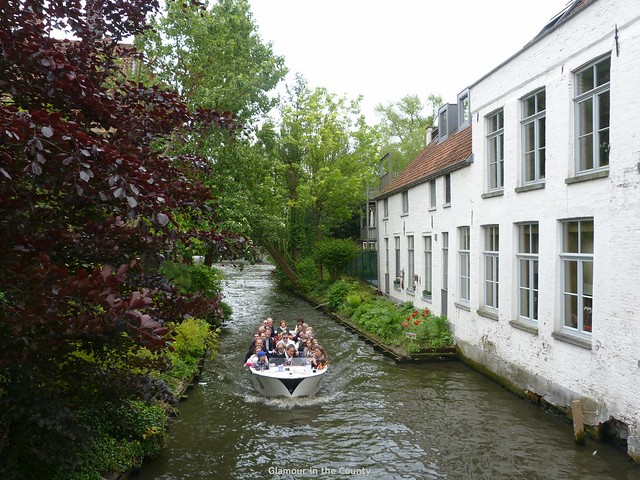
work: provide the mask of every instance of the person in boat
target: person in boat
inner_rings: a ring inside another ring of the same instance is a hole
[[[288,336],[290,332],[287,326],[286,320],[281,320],[279,326],[276,331],[276,335],[280,337],[281,339],[283,335],[284,335]]]
[[[274,349],[277,342],[275,337],[272,336],[272,332],[270,327],[266,327],[264,337],[264,343],[265,351],[270,352]]]
[[[285,365],[290,365],[293,359],[294,358],[298,356],[297,353],[297,349],[296,351],[295,345],[288,345],[285,352]]]
[[[305,341],[303,347],[301,351],[301,356],[307,357],[308,358],[312,357],[314,347],[317,342],[314,337],[308,337]]]
[[[283,341],[279,341],[271,355],[271,358],[279,358],[284,359],[286,355],[286,346],[284,342]]]
[[[259,370],[265,370],[269,369],[269,359],[266,352],[260,350],[257,354],[257,361],[253,366],[254,369]]]
[[[276,336],[276,332],[274,326],[274,322],[272,318],[270,317],[266,319],[266,323],[265,328],[269,328],[270,330],[270,335],[271,337],[275,337]]]
[[[302,325],[304,322],[302,318],[297,318],[296,321],[296,326],[294,330],[294,334],[296,334],[296,335],[300,333],[300,329],[302,328]]]
[[[259,346],[256,346],[252,354],[245,360],[245,364],[243,364],[247,367],[250,367],[256,365],[258,361],[258,354],[260,353],[264,353]]]
[[[264,351],[268,353],[265,346],[265,338],[262,336],[255,336],[252,341],[248,351],[246,355],[245,356],[245,361],[247,361],[251,355],[255,353],[256,348],[259,347],[261,351]]]
[[[311,359],[311,363],[314,368],[320,369],[324,368],[327,362],[327,356],[325,351],[323,347],[318,344],[314,344],[313,347]]]

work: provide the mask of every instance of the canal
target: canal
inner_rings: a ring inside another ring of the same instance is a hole
[[[162,454],[130,477],[135,480],[212,479],[264,479],[277,480],[310,479],[492,479],[582,479],[640,479],[640,469],[619,449],[587,439],[586,447],[574,445],[572,427],[563,420],[519,398],[459,362],[397,365],[346,329],[304,301],[275,287],[270,266],[258,265],[239,269],[226,266],[225,299],[234,309],[233,319],[223,336],[220,354],[206,364],[198,384],[188,391],[188,400],[181,403],[180,414],[171,425],[169,442]],[[294,318],[302,317],[310,324],[329,355],[331,365],[318,396],[308,399],[265,399],[256,394],[242,365],[252,335],[262,319],[269,316],[295,324]]]

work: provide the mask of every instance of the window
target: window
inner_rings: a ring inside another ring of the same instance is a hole
[[[461,301],[469,302],[470,298],[470,227],[459,227],[458,231],[459,233],[459,248],[458,252],[459,260],[459,297]]]
[[[450,174],[446,174],[444,177],[444,186],[445,190],[444,195],[444,201],[445,205],[450,205],[451,201],[451,178]]]
[[[448,243],[449,245],[448,238],[448,232],[443,232],[442,235],[442,290],[448,290]]]
[[[429,182],[430,200],[430,208],[436,208],[436,180],[434,179]]]
[[[484,226],[485,248],[483,253],[484,259],[484,302],[486,306],[492,309],[498,309],[499,281],[499,226]]]
[[[384,241],[385,247],[385,273],[388,275],[390,273],[389,266],[389,239],[385,237]]]
[[[577,150],[577,159],[576,172],[581,173],[603,168],[609,166],[609,150],[610,92],[610,56],[591,64],[576,73],[575,92],[576,124],[577,136],[576,142]]]
[[[388,198],[384,198],[386,199],[383,199],[383,216],[384,218],[388,218],[389,214],[388,202]]]
[[[448,121],[447,117],[448,113],[447,106],[446,104],[439,112],[438,125],[438,131],[439,141],[443,140],[447,138],[449,133],[448,130]]]
[[[407,264],[408,268],[407,277],[407,290],[414,291],[414,283],[415,267],[414,244],[414,236],[407,236]]]
[[[488,151],[488,190],[495,190],[502,189],[504,185],[504,112],[501,110],[496,113],[488,117],[488,133],[487,137]]]
[[[424,287],[423,296],[427,299],[432,299],[432,274],[433,276],[432,237],[430,236],[423,237],[424,243]]]
[[[395,273],[396,279],[400,278],[401,274],[400,261],[400,237],[394,237],[395,243]]]
[[[594,224],[592,219],[583,219],[563,222],[563,246],[561,255],[562,273],[562,283],[563,327],[571,331],[590,334],[592,329],[593,287]]]
[[[518,320],[523,321],[538,322],[538,265],[539,243],[539,227],[537,222],[533,223],[522,224],[518,226],[517,266],[518,272]]]
[[[457,106],[458,104],[458,122],[461,127],[468,125],[470,121],[470,111],[469,92],[470,91],[466,90],[458,95]]]
[[[403,191],[402,194],[402,213],[406,215],[409,211],[409,206],[408,191]]]
[[[540,181],[545,178],[546,142],[546,102],[545,91],[541,90],[527,97],[522,100],[522,142],[523,148],[522,171],[523,175],[522,180],[524,184]]]

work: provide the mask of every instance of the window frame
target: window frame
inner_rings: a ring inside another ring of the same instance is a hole
[[[414,292],[415,290],[414,286],[415,264],[415,240],[413,235],[407,235],[407,286],[406,290],[410,292]]]
[[[447,207],[451,205],[451,197],[452,193],[451,182],[451,174],[445,174],[444,177],[444,205],[442,205]]]
[[[492,311],[497,312],[499,308],[499,225],[487,225],[483,227],[484,239],[483,262],[484,275],[483,276],[483,306]]]
[[[599,171],[609,170],[610,132],[610,85],[611,57],[610,53],[581,67],[574,72],[574,103],[575,125],[575,175],[587,174]],[[591,113],[590,118],[583,117],[587,123],[591,121],[591,132],[583,131],[583,123],[582,106],[591,105]],[[580,92],[582,75],[586,76],[590,72],[593,77],[593,85],[591,89]],[[598,85],[598,67],[608,61],[607,80]],[[606,113],[607,126],[603,128],[600,123],[603,117],[601,107],[605,96],[608,109]],[[588,144],[591,150],[591,158],[583,160],[583,154],[586,150]],[[601,144],[601,138],[605,134],[607,141]],[[590,136],[592,137],[591,142],[582,142]],[[590,160],[591,167],[582,167]],[[606,163],[602,158],[606,152]]]
[[[516,225],[518,234],[516,259],[517,265],[517,320],[524,323],[529,323],[537,326],[539,318],[539,254],[540,230],[538,222],[527,222]],[[527,304],[528,316],[523,313],[523,292],[527,291]],[[526,265],[526,284],[524,284],[524,274],[523,265]],[[535,226],[535,232],[532,231]]]
[[[561,277],[560,289],[561,299],[561,321],[560,330],[571,335],[575,335],[585,338],[591,338],[593,322],[593,296],[595,227],[593,218],[566,219],[561,222],[562,240],[560,257]],[[569,227],[577,224],[577,251],[568,251]],[[568,303],[568,297],[575,297],[576,305],[576,325],[572,326],[572,319],[567,317]],[[590,280],[591,294],[585,293],[585,268],[588,264],[591,273]],[[591,251],[584,251],[584,244],[590,242],[585,242],[582,236],[583,232],[591,232]],[[576,292],[567,291],[567,280],[575,279]],[[568,277],[571,273],[570,264],[575,264],[575,275]],[[584,325],[587,316],[589,325]],[[583,312],[583,315],[578,315],[578,312]],[[590,223],[591,229],[586,228]],[[586,306],[585,299],[589,300]]]
[[[470,282],[471,278],[470,271],[470,226],[462,226],[458,228],[458,256],[459,268],[458,272],[459,286],[458,297],[460,302],[468,305],[470,302],[470,290],[471,285]]]
[[[486,139],[487,143],[487,192],[503,191],[504,187],[504,109],[500,108],[486,117],[487,133]],[[492,183],[492,170],[495,170],[495,184]]]
[[[441,232],[442,244],[442,273],[441,271],[442,289],[444,290],[448,290],[449,264],[449,232]]]
[[[543,87],[522,98],[521,101],[522,116],[521,123],[521,137],[522,141],[521,162],[522,173],[521,177],[522,185],[529,185],[544,182],[546,175],[546,89]],[[529,179],[528,156],[533,154],[533,174]],[[533,144],[531,148],[527,149],[528,141],[529,137],[528,132],[529,127],[533,129]],[[527,115],[528,112],[526,106],[530,100],[533,100],[533,112]],[[539,100],[542,94],[542,102]],[[542,108],[539,103],[543,103]]]
[[[409,212],[409,192],[408,190],[404,190],[401,194],[402,211],[402,215],[407,215]]]
[[[424,257],[424,287],[423,291],[427,291],[431,294],[423,294],[423,298],[430,300],[433,298],[433,239],[431,235],[423,235]]]
[[[436,179],[433,179],[429,181],[430,207],[430,209],[436,209],[437,207],[437,196],[436,183]]]
[[[395,256],[395,276],[398,280],[401,276],[401,264],[400,241],[400,236],[394,236]]]

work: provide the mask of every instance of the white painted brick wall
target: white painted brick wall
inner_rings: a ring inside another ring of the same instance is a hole
[[[524,50],[471,87],[474,164],[452,174],[452,207],[442,208],[443,178],[438,179],[438,205],[436,211],[428,211],[429,193],[428,184],[419,185],[409,192],[410,215],[400,217],[400,194],[389,198],[389,219],[381,220],[380,259],[381,285],[384,271],[383,236],[390,238],[390,283],[394,277],[394,234],[401,235],[401,262],[406,271],[406,233],[415,235],[415,270],[423,279],[423,234],[434,234],[433,251],[434,300],[429,305],[421,299],[422,285],[417,288],[415,297],[391,289],[391,296],[440,312],[441,232],[449,231],[449,316],[457,338],[473,358],[560,407],[568,406],[571,399],[581,398],[585,404],[585,421],[593,426],[614,417],[629,426],[629,454],[640,460],[640,3],[636,0],[597,0],[542,40]],[[610,166],[608,178],[567,185],[564,179],[574,176],[574,70],[611,51],[611,81]],[[593,217],[595,226],[594,281],[594,318],[591,351],[559,340],[551,335],[559,329],[561,316],[560,277],[561,218]],[[545,189],[515,193],[520,175],[520,98],[542,87],[546,88],[546,118],[547,148]],[[539,283],[539,322],[537,335],[513,327],[509,322],[516,319],[516,222],[538,221],[540,230]],[[481,293],[481,225],[500,225],[500,305],[498,321],[478,315]],[[505,124],[505,184],[503,196],[481,199],[486,189],[486,141],[485,116],[503,107]],[[457,230],[458,226],[471,226],[471,300],[468,311],[453,306],[458,297]],[[614,32],[617,24],[619,55]]]

